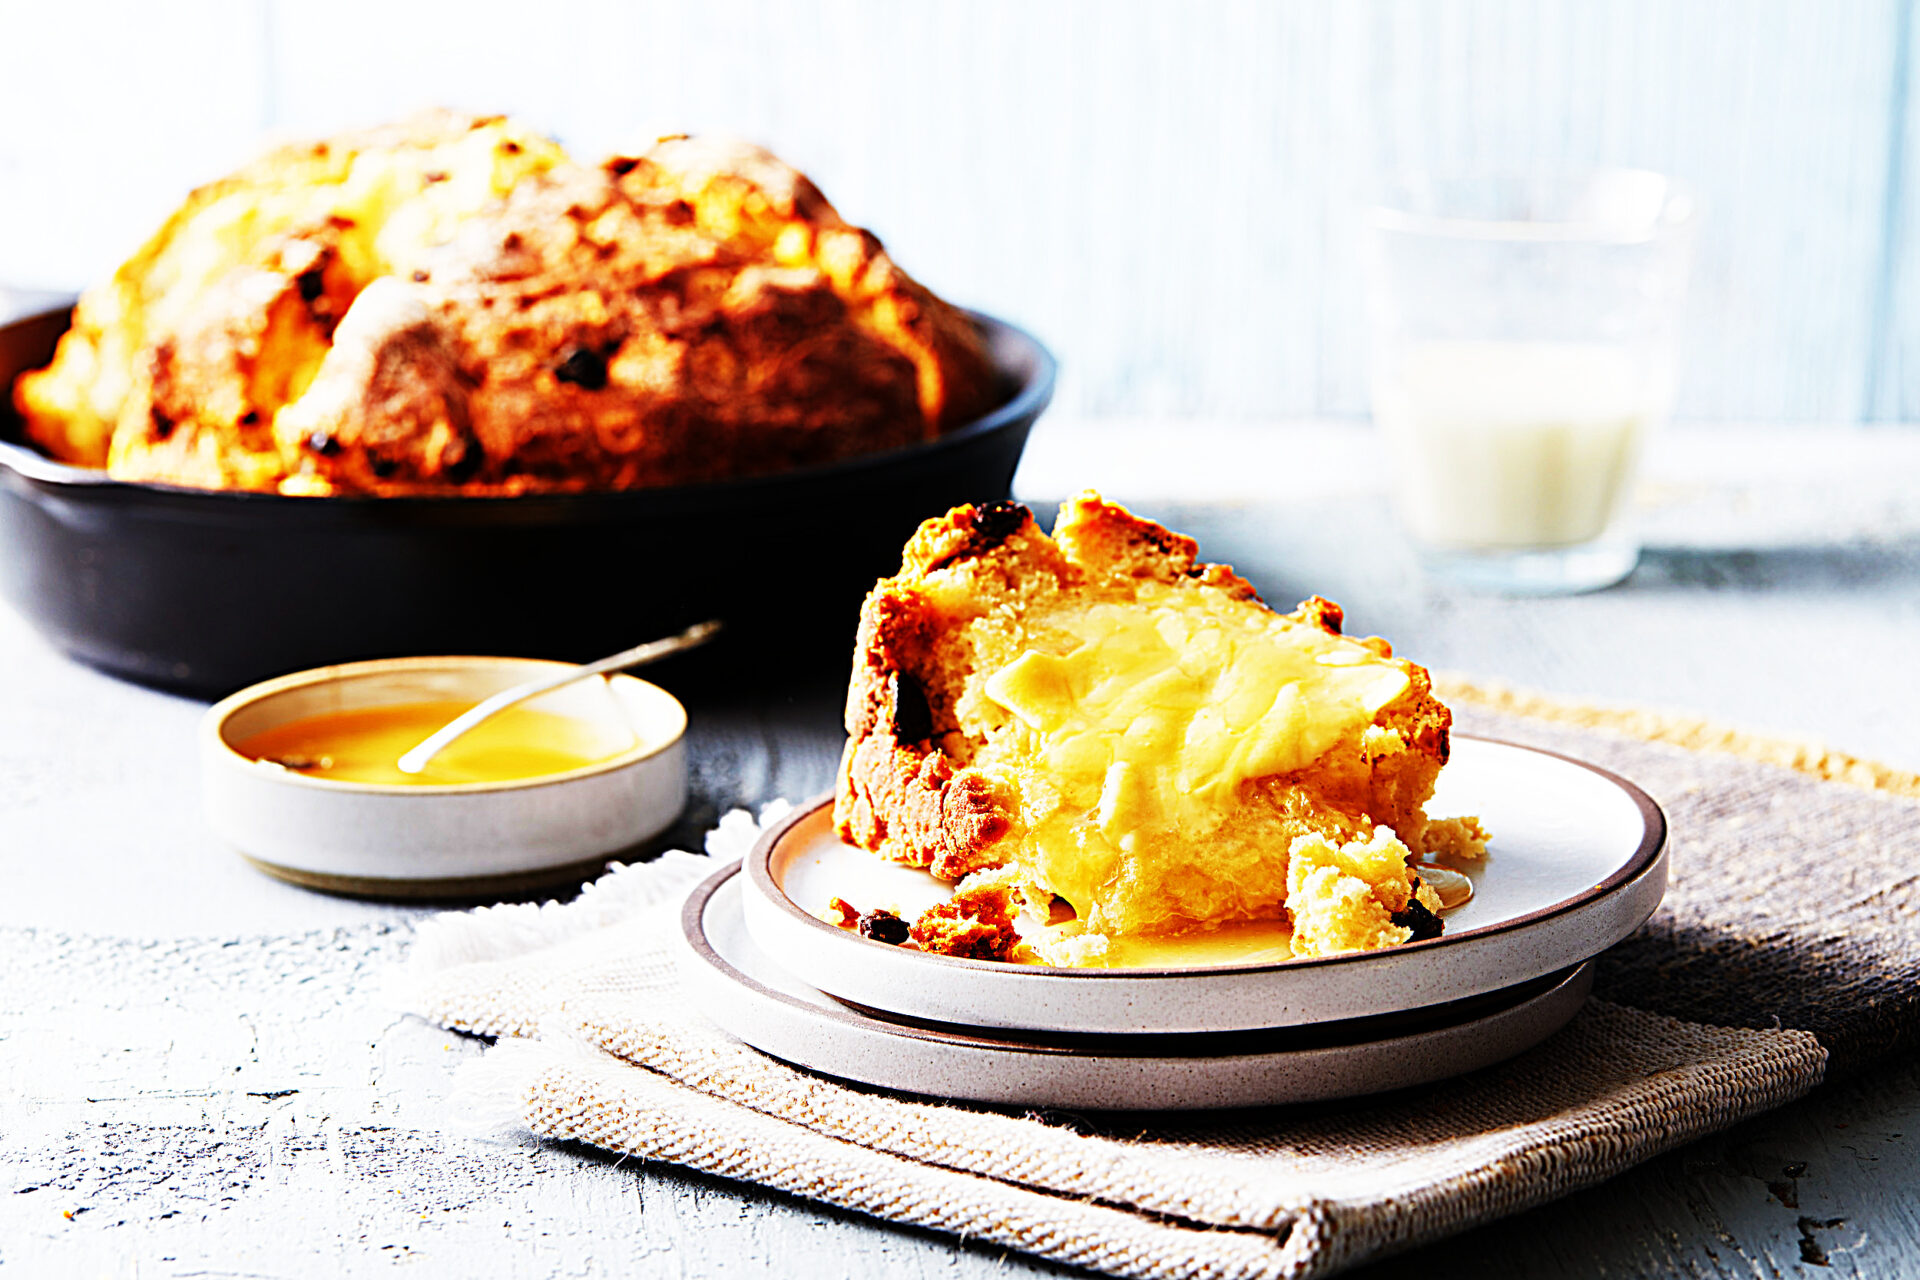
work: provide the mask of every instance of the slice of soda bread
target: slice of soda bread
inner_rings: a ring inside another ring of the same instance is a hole
[[[1086,492],[1064,505],[1051,538],[1015,503],[960,507],[921,526],[905,549],[900,573],[877,584],[863,606],[845,720],[849,735],[834,800],[842,839],[959,884],[954,901],[914,923],[913,940],[926,951],[1004,959],[1022,944],[1007,919],[1021,907],[1058,920],[1069,907],[1078,924],[1050,932],[1039,956],[1053,963],[1100,963],[1108,936],[1175,933],[1249,920],[1290,919],[1296,955],[1376,948],[1438,933],[1438,900],[1407,865],[1426,845],[1425,803],[1448,753],[1450,714],[1432,695],[1426,670],[1394,656],[1385,640],[1343,638],[1341,609],[1317,596],[1280,616],[1228,567],[1198,562],[1196,543]]]

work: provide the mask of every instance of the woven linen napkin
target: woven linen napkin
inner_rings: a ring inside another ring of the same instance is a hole
[[[531,1133],[673,1163],[1123,1276],[1315,1277],[1513,1212],[1604,1179],[1648,1157],[1805,1093],[1827,1074],[1861,1067],[1920,1041],[1920,875],[1914,871],[1920,778],[1811,747],[1741,736],[1698,721],[1580,707],[1451,680],[1442,687],[1462,730],[1557,749],[1633,777],[1665,807],[1672,826],[1672,889],[1652,923],[1601,959],[1594,1000],[1568,1027],[1529,1053],[1437,1088],[1332,1104],[1179,1115],[1024,1114],[899,1097],[795,1069],[746,1047],[704,1021],[680,988],[671,954],[681,898],[716,862],[682,852],[613,871],[566,905],[498,907],[440,917],[422,926],[407,979],[408,1007],[449,1028],[503,1038],[467,1075],[465,1108],[494,1108]],[[758,826],[736,811],[708,839],[716,858],[744,853]]]

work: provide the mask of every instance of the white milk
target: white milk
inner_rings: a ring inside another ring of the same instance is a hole
[[[1393,451],[1403,517],[1419,540],[1440,547],[1493,550],[1571,546],[1597,539],[1611,521],[1631,479],[1643,430],[1655,411],[1644,378],[1625,349],[1599,344],[1543,342],[1439,341],[1415,344],[1374,380],[1373,409]]]

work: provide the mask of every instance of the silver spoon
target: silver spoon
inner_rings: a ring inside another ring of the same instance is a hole
[[[548,692],[596,676],[640,666],[705,643],[722,628],[719,620],[708,620],[667,638],[651,641],[580,667],[515,685],[486,698],[404,753],[397,762],[398,769],[405,774],[419,774],[441,750],[502,710]]]

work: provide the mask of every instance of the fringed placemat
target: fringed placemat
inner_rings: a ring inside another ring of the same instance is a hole
[[[1663,805],[1672,824],[1672,888],[1650,925],[1601,958],[1594,1001],[1566,1029],[1524,1056],[1438,1087],[1343,1103],[1181,1116],[1022,1114],[903,1098],[787,1067],[713,1029],[687,1001],[671,962],[679,899],[715,864],[684,852],[612,872],[567,905],[499,907],[440,918],[423,926],[411,966],[409,1007],[445,1027],[504,1038],[467,1077],[468,1108],[537,1134],[697,1168],[904,1223],[952,1232],[1123,1276],[1315,1277],[1539,1204],[1808,1091],[1825,1076],[1878,1062],[1920,1040],[1920,777],[1815,747],[1754,737],[1682,717],[1581,706],[1452,679],[1437,682],[1460,730],[1558,750],[1633,778]],[[708,840],[713,856],[743,854],[758,829],[748,814],[733,813]]]

